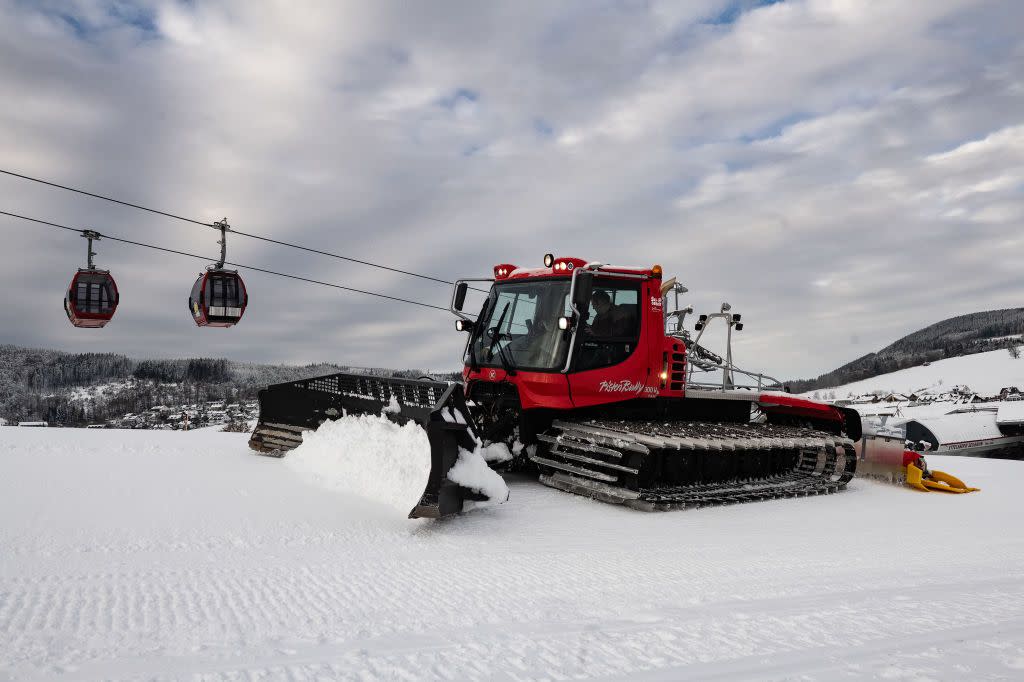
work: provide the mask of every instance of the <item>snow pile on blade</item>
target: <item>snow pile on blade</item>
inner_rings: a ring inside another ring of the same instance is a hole
[[[498,504],[509,500],[509,490],[503,478],[499,474],[489,467],[481,450],[468,451],[460,447],[457,463],[448,471],[448,478],[452,481],[461,486],[482,494],[489,498],[485,501],[466,502],[465,510]],[[503,444],[501,448],[508,452]]]
[[[327,421],[316,430],[303,433],[303,443],[295,448],[283,462],[311,481],[325,488],[351,494],[392,507],[404,516],[417,503],[425,488],[431,467],[430,446],[425,430],[411,421],[401,426],[380,415],[349,415],[334,421]]]
[[[304,432],[302,444],[293,450],[285,460],[288,466],[318,485],[380,503],[406,514],[420,499],[427,484],[431,465],[430,444],[425,430],[412,421],[400,426],[382,415],[349,415],[337,420],[324,422],[317,430]],[[450,480],[465,488],[482,493],[498,504],[508,499],[509,491],[501,476],[488,467],[480,450],[470,451],[460,448],[458,461],[448,474]],[[486,502],[475,502],[473,507],[488,506]],[[500,452],[485,451],[491,456],[501,456]]]

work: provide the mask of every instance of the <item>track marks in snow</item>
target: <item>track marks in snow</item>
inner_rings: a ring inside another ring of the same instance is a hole
[[[554,676],[624,676],[643,671],[658,679],[710,679],[718,675],[767,677],[802,672],[835,673],[922,644],[998,636],[1024,645],[1024,574],[906,588],[843,591],[795,598],[736,599],[629,614],[617,618],[529,620],[463,623],[438,598],[433,621],[448,626],[429,629],[428,613],[410,613],[410,632],[392,627],[376,632],[362,626],[398,606],[391,588],[376,589],[356,603],[353,589],[343,589],[344,579],[307,569],[285,576],[276,571],[103,574],[68,579],[48,578],[2,585],[13,606],[0,622],[0,635],[18,649],[39,651],[38,645],[58,632],[76,644],[48,670],[65,677],[73,666],[81,679],[188,675],[257,678],[264,673],[296,679],[315,679],[328,661],[332,675],[421,679],[478,678],[499,671],[509,679],[537,679],[540,670]],[[923,609],[938,593],[945,603],[970,604],[970,610]],[[157,653],[155,658],[124,659],[118,652],[124,647]],[[428,575],[422,587],[440,590],[439,576]],[[470,580],[461,570],[447,574],[455,582]],[[170,633],[178,646],[159,647]]]
[[[1023,476],[1003,462],[965,462],[943,467],[972,480],[987,475],[986,490],[976,496],[936,499],[891,487],[856,481],[845,494],[822,498],[653,515],[597,504],[512,477],[510,503],[443,523],[393,522],[362,510],[346,496],[312,486],[276,461],[247,455],[244,436],[208,439],[204,434],[130,434],[141,449],[110,450],[105,432],[30,452],[0,448],[0,679],[86,680],[103,679],[572,679],[580,676],[637,679],[794,678],[1018,677],[1024,656],[1024,537],[992,530],[991,518],[1012,518]],[[18,438],[59,443],[77,433],[16,434]]]

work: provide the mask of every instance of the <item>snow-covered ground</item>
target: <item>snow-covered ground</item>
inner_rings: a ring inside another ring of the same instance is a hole
[[[392,505],[365,501],[309,475],[311,468],[249,454],[245,433],[32,429],[0,428],[0,680],[167,679],[576,679],[682,680],[735,679],[1021,679],[1024,675],[1024,535],[1019,526],[1023,462],[932,457],[930,463],[984,489],[967,496],[932,495],[859,479],[839,495],[652,515],[608,506],[512,477],[510,502],[444,521],[409,521]]]
[[[957,385],[966,385],[974,392],[984,396],[998,395],[1002,387],[1016,386],[1024,391],[1024,357],[1014,360],[1006,350],[995,350],[977,354],[935,361],[927,366],[917,366],[837,387],[820,389],[819,396],[833,394],[839,399],[880,391],[887,393],[942,393]],[[806,395],[814,395],[813,391]]]

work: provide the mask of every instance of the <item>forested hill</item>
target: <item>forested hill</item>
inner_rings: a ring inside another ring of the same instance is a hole
[[[870,353],[836,369],[812,379],[787,382],[791,391],[797,393],[839,386],[944,358],[966,355],[1024,344],[1024,308],[1012,308],[967,314],[947,319],[924,328],[904,337],[875,353]]]
[[[298,366],[250,364],[210,358],[134,360],[123,355],[99,353],[78,354],[0,345],[0,417],[12,422],[38,420],[70,425],[103,420],[120,414],[142,411],[159,404],[181,404],[220,400],[237,401],[255,398],[258,390],[268,385],[301,378],[343,371],[417,377],[424,373],[419,370],[394,370],[352,367],[330,364]]]

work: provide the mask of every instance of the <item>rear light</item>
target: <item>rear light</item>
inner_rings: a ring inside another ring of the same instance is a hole
[[[571,329],[573,321],[571,317],[560,317],[558,320],[558,326],[560,330],[566,330]]]
[[[466,320],[462,319],[458,319],[455,323],[456,330],[462,332],[467,332],[472,331],[474,326],[473,322]]]
[[[551,268],[554,262],[554,257],[552,253],[548,253],[544,255],[543,261],[544,267]]]

